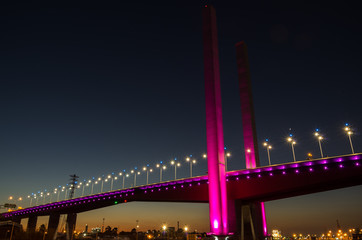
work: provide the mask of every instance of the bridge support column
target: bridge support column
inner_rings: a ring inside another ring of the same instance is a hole
[[[60,218],[60,214],[58,213],[53,213],[51,214],[50,214],[48,222],[48,228],[47,239],[49,240],[53,240],[55,235],[57,232],[59,222]]]
[[[246,168],[252,168],[259,167],[260,165],[258,150],[258,143],[257,139],[255,117],[253,103],[249,64],[246,44],[244,42],[240,42],[236,44],[236,51],[238,75],[241,107],[243,133],[246,164]],[[256,203],[249,204],[249,208],[244,208],[244,213],[248,215],[248,212],[250,212],[251,219],[256,219],[252,222],[251,226],[253,225],[258,227],[255,232],[258,240],[259,229],[261,228],[264,236],[267,236],[267,228],[266,224],[264,202],[260,202]],[[248,217],[244,218],[244,222],[247,222]]]
[[[234,236],[241,240],[260,240],[265,239],[264,221],[265,221],[263,213],[263,203],[259,202],[243,202],[240,200],[229,200],[229,222],[230,232],[234,233]]]
[[[29,216],[28,220],[27,229],[26,231],[29,239],[33,239],[35,233],[37,221],[37,216],[33,215],[32,215],[30,216]]]
[[[21,222],[21,218],[17,217],[13,217],[12,220],[14,223],[20,224]]]
[[[211,233],[219,237],[225,236],[229,234],[227,218],[228,211],[227,204],[227,195],[225,171],[224,138],[223,140],[222,110],[219,67],[218,44],[217,37],[216,18],[215,9],[211,6],[205,6],[202,11],[203,21],[203,39],[204,61],[205,93],[206,117],[207,152],[209,191],[209,205],[210,227]]]
[[[73,236],[76,224],[76,222],[77,214],[75,213],[70,213],[68,214],[67,215],[67,221],[66,219],[67,227],[67,239],[69,240],[73,240]]]

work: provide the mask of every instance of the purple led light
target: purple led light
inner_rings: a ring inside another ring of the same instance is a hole
[[[326,166],[323,168],[326,170],[329,168]]]
[[[271,176],[273,176],[273,173],[268,174]]]
[[[249,177],[251,176],[247,176],[247,179],[251,178]]]
[[[357,166],[361,165],[357,162],[356,165]]]
[[[258,175],[259,179],[261,176],[259,173]]]
[[[299,173],[299,170],[294,171],[297,173]]]
[[[309,168],[309,171],[312,172],[314,170],[311,168]]]
[[[344,168],[343,167],[342,163],[341,165],[339,165],[340,168]]]
[[[283,175],[287,174],[285,173],[287,172],[283,171]]]

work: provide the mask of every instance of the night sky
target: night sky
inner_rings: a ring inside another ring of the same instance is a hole
[[[292,151],[285,138],[292,132],[297,142],[295,148],[297,160],[305,160],[308,152],[319,158],[318,142],[313,134],[317,127],[325,138],[322,144],[324,153],[329,156],[349,154],[351,150],[343,126],[347,121],[353,128],[352,140],[356,152],[362,151],[362,112],[360,95],[362,70],[362,40],[360,10],[354,3],[321,3],[314,1],[200,1],[167,1],[136,1],[132,4],[122,1],[74,2],[68,4],[61,2],[38,5],[30,4],[0,3],[0,157],[1,161],[0,188],[0,203],[9,202],[8,196],[25,198],[19,205],[29,206],[27,195],[67,184],[70,174],[77,174],[81,181],[143,166],[150,164],[153,168],[158,161],[168,162],[175,157],[182,165],[178,172],[178,177],[188,177],[189,169],[184,157],[191,154],[199,162],[193,167],[195,176],[206,174],[206,162],[201,156],[206,150],[206,144],[201,9],[207,3],[213,3],[217,14],[225,144],[232,155],[228,166],[229,170],[245,169],[235,51],[235,43],[245,41],[248,46],[261,165],[267,165],[266,151],[261,142],[267,137],[272,145],[271,160],[273,164],[292,161]],[[285,233],[302,232],[320,233],[335,228],[337,218],[343,228],[362,226],[362,186],[281,200],[266,203],[269,229],[278,228]],[[128,231],[139,221],[142,230],[159,228],[163,222],[175,227],[177,221],[199,231],[208,231],[208,205],[176,203],[130,203],[78,215],[77,228],[101,226],[103,217],[106,224]],[[171,180],[174,172],[170,168],[164,172],[164,180]],[[156,182],[159,176],[157,171],[150,175],[150,182]],[[145,173],[136,178],[138,184],[145,184]],[[47,218],[40,218],[38,223],[47,223]],[[133,178],[125,181],[129,188]],[[119,180],[114,182],[115,186],[122,186]],[[111,186],[106,182],[104,190]],[[99,185],[95,185],[95,192],[99,190]]]

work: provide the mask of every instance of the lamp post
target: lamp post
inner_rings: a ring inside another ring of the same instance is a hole
[[[36,199],[35,206],[39,205],[38,204],[38,202],[39,196],[38,198],[36,194],[34,194],[34,198]]]
[[[168,168],[164,165],[161,164],[163,163],[161,160],[160,164],[156,164],[156,167],[159,168],[160,168],[160,182],[162,182],[162,170],[166,170]]]
[[[231,155],[231,153],[230,152],[226,152],[225,155],[225,173],[228,169],[227,168],[228,159]]]
[[[136,176],[141,174],[139,173],[141,172],[137,172],[137,174],[135,171],[134,180],[134,186],[135,188],[137,184],[136,183]]]
[[[89,187],[89,182],[88,182],[84,185],[87,187]]]
[[[320,129],[316,129],[315,133],[314,134],[317,138],[320,150],[321,158],[325,157],[323,155],[323,154],[321,142],[322,139],[323,141],[323,137],[320,135],[319,130]]]
[[[26,197],[30,199],[29,207],[33,206],[32,205],[32,201],[33,197],[32,198],[33,195],[34,194],[30,195],[29,195]]]
[[[268,159],[269,165],[271,165],[270,154],[269,150],[273,148],[271,147],[273,146],[269,145],[269,141],[267,138],[263,144],[266,148],[267,152]]]
[[[293,156],[294,162],[296,162],[295,154],[294,147],[294,145],[297,143],[293,140],[292,136],[293,136],[291,133],[290,135],[287,139],[287,141],[291,143],[291,145]]]
[[[190,177],[192,177],[192,165],[195,164],[196,164],[196,160],[195,159],[193,160],[190,159],[190,157],[188,157],[185,159],[187,160],[185,161],[190,163]]]
[[[113,181],[118,179],[118,177],[116,176],[112,178],[111,181],[111,192],[113,189]]]
[[[171,165],[174,165],[175,169],[175,178],[174,178],[176,181],[177,177],[177,167],[180,167],[182,165],[174,160],[172,160],[171,163]]]
[[[347,124],[346,122],[345,127],[344,129],[348,136],[351,149],[352,153],[353,154],[354,154],[354,150],[351,138],[351,136],[353,133],[351,129],[351,127],[350,129],[348,122]]]
[[[97,185],[98,184],[98,180],[94,181],[94,184]]]
[[[100,193],[104,192],[103,191],[104,179],[102,176],[102,178],[98,178],[98,181],[101,181],[101,189]]]
[[[93,195],[94,183],[95,185],[94,177],[93,179],[91,189],[91,195]]]
[[[123,174],[121,171],[119,174],[120,177],[121,175],[123,180],[122,183],[122,189],[124,189],[125,179],[125,178],[127,174],[126,175],[125,170],[123,170]]]
[[[148,165],[142,169],[144,170],[142,171],[146,171],[146,185],[148,185],[149,179],[149,173],[154,171],[152,170],[154,169],[149,168],[149,165]]]

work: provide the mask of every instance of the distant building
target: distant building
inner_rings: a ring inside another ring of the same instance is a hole
[[[272,236],[273,240],[278,240],[282,239],[281,231],[279,230],[272,230]]]
[[[93,233],[97,233],[101,232],[101,228],[99,227],[95,227],[97,228],[92,228],[91,232]]]

